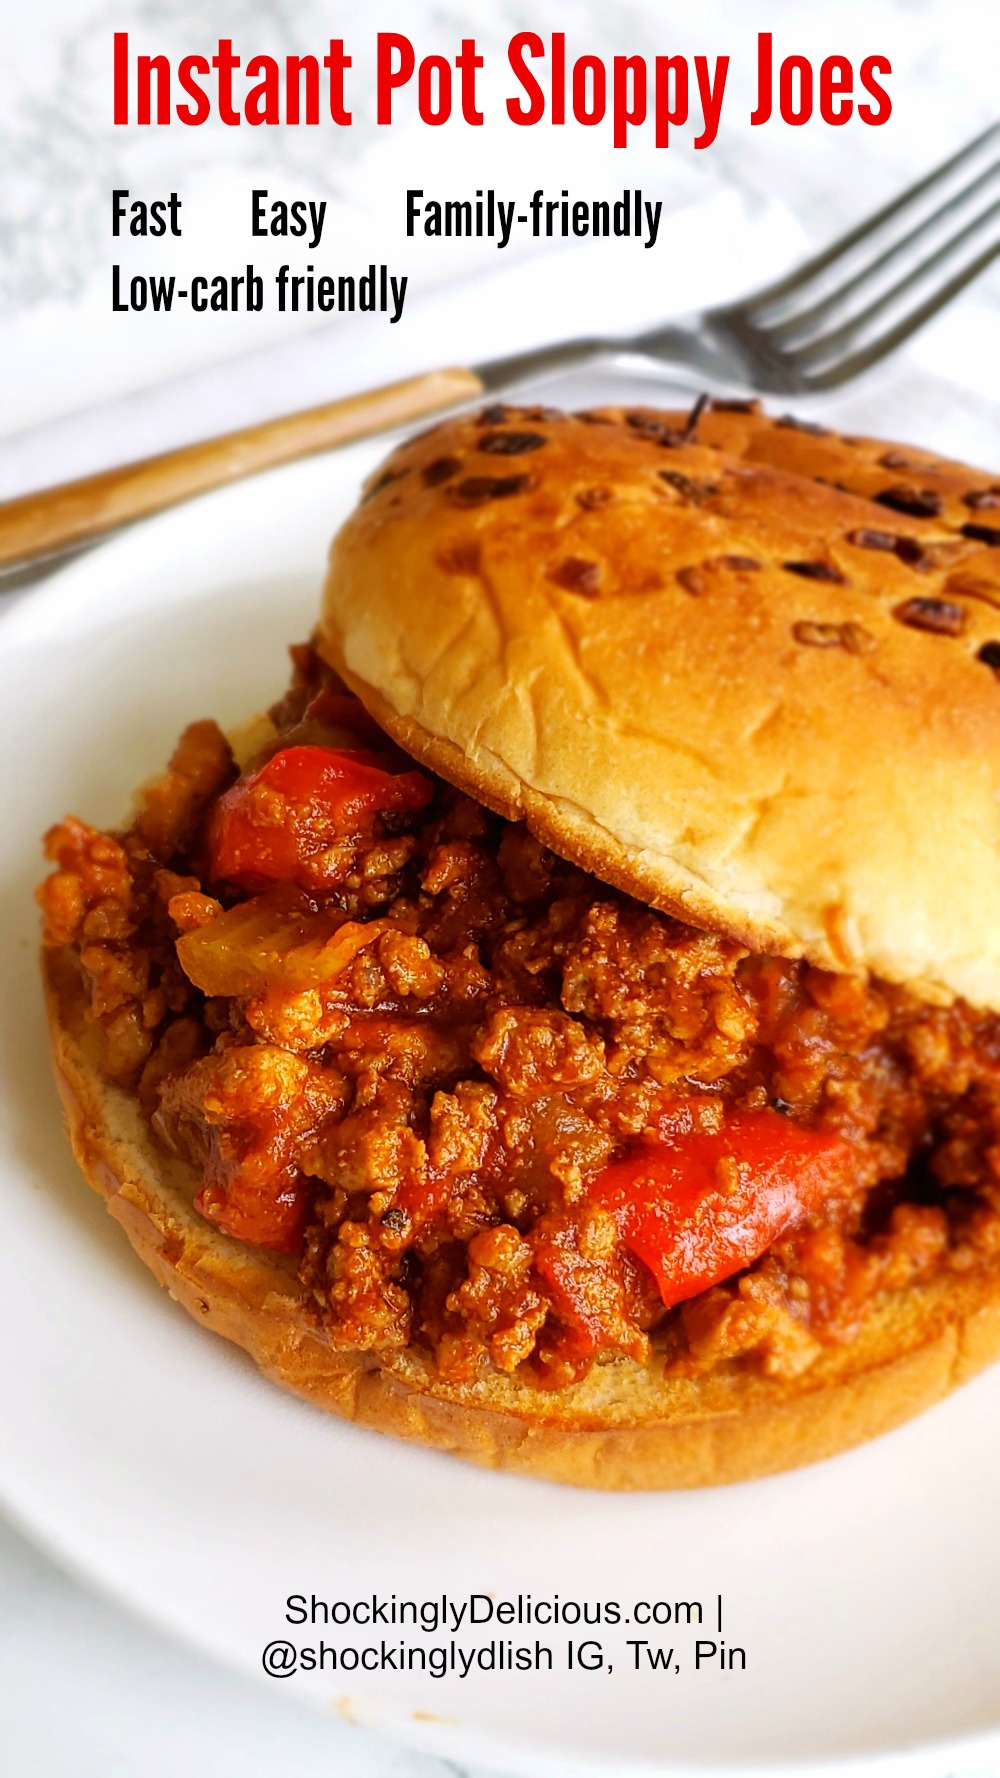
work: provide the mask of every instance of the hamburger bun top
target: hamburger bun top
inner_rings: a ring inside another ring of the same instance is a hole
[[[384,728],[411,754],[492,808],[527,825],[558,852],[649,904],[763,951],[806,957],[830,970],[868,970],[927,996],[1000,1009],[1000,554],[1000,485],[991,476],[881,442],[821,435],[744,410],[707,412],[685,436],[683,416],[611,409],[575,418],[539,408],[492,408],[441,424],[398,448],[377,473],[332,545],[318,645]]]

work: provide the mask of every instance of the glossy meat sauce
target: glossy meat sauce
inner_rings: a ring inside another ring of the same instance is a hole
[[[193,724],[126,832],[105,835],[69,818],[47,837],[55,872],[41,890],[48,943],[73,947],[84,972],[110,1078],[136,1090],[160,1140],[200,1171],[199,1211],[234,1238],[297,1253],[315,1311],[335,1345],[368,1350],[415,1343],[431,1348],[448,1378],[529,1366],[534,1380],[558,1389],[611,1352],[643,1359],[658,1328],[668,1366],[685,1373],[737,1361],[792,1375],[851,1332],[873,1294],[978,1262],[1000,1244],[1000,1022],[961,1006],[932,1009],[900,990],[757,955],[649,910],[572,866],[399,755],[307,649],[293,650],[295,680],[260,751],[240,772],[214,723]]]

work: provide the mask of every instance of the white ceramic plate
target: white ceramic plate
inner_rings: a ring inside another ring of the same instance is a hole
[[[534,1775],[552,1769],[740,1771],[898,1756],[908,1771],[942,1774],[949,1750],[984,1757],[1000,1720],[1000,1545],[995,1494],[1000,1462],[1000,1371],[987,1375],[920,1420],[873,1445],[802,1473],[718,1492],[604,1497],[487,1473],[338,1424],[265,1384],[242,1355],[192,1324],[153,1283],[79,1176],[65,1142],[48,1067],[36,972],[32,886],[40,874],[38,834],[66,811],[113,822],[135,784],[164,760],[183,722],[208,712],[229,723],[265,704],[285,681],[284,645],[309,631],[327,538],[381,444],[310,462],[220,493],[135,529],[71,566],[0,621],[0,770],[4,780],[1,1029],[5,1087],[0,1134],[0,1303],[5,1321],[0,1489],[12,1513],[66,1562],[147,1616],[234,1666],[260,1674],[262,1648],[276,1637],[316,1646],[324,1630],[285,1624],[285,1598],[435,1600],[472,1595],[621,1603],[619,1627],[502,1629],[501,1639],[554,1649],[554,1672],[301,1672],[276,1683],[426,1749]],[[634,1622],[636,1602],[703,1601],[708,1642],[720,1593],[726,1602],[722,1641],[746,1650],[746,1670],[691,1665],[696,1628],[645,1629]],[[600,1640],[611,1669],[566,1671],[566,1643]],[[669,1670],[634,1669],[629,1641],[643,1638],[676,1651]],[[335,1648],[399,1642],[391,1629],[326,1633]],[[415,1646],[449,1646],[452,1634],[406,1631]],[[455,1636],[474,1649],[499,1635],[495,1625]]]

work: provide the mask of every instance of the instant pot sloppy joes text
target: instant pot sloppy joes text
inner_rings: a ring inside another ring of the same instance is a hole
[[[144,791],[131,826],[111,835],[69,818],[47,836],[55,871],[41,890],[47,944],[76,954],[108,1079],[135,1091],[159,1142],[197,1170],[200,1215],[240,1242],[294,1254],[316,1324],[336,1348],[374,1353],[412,1345],[431,1354],[440,1376],[460,1383],[492,1369],[559,1390],[606,1356],[661,1354],[669,1375],[694,1376],[730,1364],[795,1377],[854,1331],[872,1299],[939,1275],[966,1272],[1000,1251],[1000,1018],[962,1003],[932,1004],[899,985],[761,953],[653,910],[575,866],[397,751],[310,648],[294,649],[294,683],[240,764],[212,722],[187,729],[163,778]]]

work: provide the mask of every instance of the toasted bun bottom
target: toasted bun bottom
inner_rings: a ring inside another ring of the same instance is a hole
[[[82,1169],[155,1277],[197,1321],[243,1348],[270,1379],[341,1418],[494,1468],[581,1486],[631,1490],[706,1486],[762,1476],[823,1459],[899,1424],[940,1399],[1000,1354],[1000,1265],[898,1293],[873,1307],[850,1345],[826,1353],[801,1379],[772,1379],[727,1366],[697,1379],[665,1378],[656,1356],[644,1367],[624,1358],[597,1365],[584,1381],[556,1395],[499,1375],[468,1385],[445,1385],[418,1351],[373,1355],[334,1351],[312,1319],[292,1260],[235,1242],[206,1223],[192,1208],[198,1181],[191,1170],[159,1148],[134,1096],[102,1079],[78,967],[70,951],[48,951],[43,962],[54,1062],[74,1150]]]

